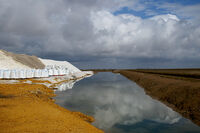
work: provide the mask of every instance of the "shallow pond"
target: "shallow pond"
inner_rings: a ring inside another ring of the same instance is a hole
[[[92,124],[108,133],[134,133],[132,132],[141,133],[192,133],[200,133],[200,127],[194,124],[189,120],[182,117],[177,113],[170,108],[158,101],[153,99],[149,96],[145,94],[144,89],[139,86],[133,82],[118,74],[106,73],[99,73],[89,78],[86,78],[74,84],[73,82],[69,88],[68,85],[63,85],[61,90],[65,91],[56,91],[57,96],[55,98],[57,104],[70,110],[75,111],[79,111],[85,114],[93,116],[96,121]],[[65,87],[63,90],[63,86]]]

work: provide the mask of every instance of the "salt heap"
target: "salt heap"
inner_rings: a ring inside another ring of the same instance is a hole
[[[81,72],[79,69],[68,62],[66,61],[58,61],[47,59],[43,59],[39,58],[41,62],[45,65],[46,68],[51,68],[62,69],[66,69],[66,68],[71,72],[75,72],[73,73],[80,72]]]
[[[91,72],[83,72],[68,62],[66,61],[58,61],[47,59],[38,58],[35,56],[23,55],[11,53],[3,50],[0,50],[0,79],[16,79],[35,78],[44,78],[52,76],[62,76],[67,75],[68,77],[79,78],[94,74]]]

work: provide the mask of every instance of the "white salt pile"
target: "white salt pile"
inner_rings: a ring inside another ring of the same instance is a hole
[[[47,59],[43,59],[39,58],[42,63],[47,67],[50,67],[59,66],[63,68],[66,68],[70,71],[77,72],[81,72],[81,71],[70,63],[66,61],[58,61]]]
[[[22,63],[15,61],[12,57],[8,56],[2,51],[0,49],[0,69],[6,70],[7,69],[27,69],[31,68],[27,66],[22,64]]]
[[[83,72],[68,62],[66,61],[58,61],[47,59],[43,59],[35,57],[33,61],[37,61],[31,64],[27,61],[26,57],[28,57],[28,59],[32,59],[32,57],[27,55],[19,56],[16,54],[7,54],[8,52],[1,50],[0,51],[0,79],[15,79],[34,78],[46,78],[52,76],[64,76],[73,77],[73,79],[77,78],[84,77],[91,75],[93,75],[93,72]],[[45,67],[42,69],[35,69],[34,67],[30,67],[30,66],[34,66],[38,68],[42,68],[40,67],[43,66]],[[17,59],[21,61],[17,61],[13,56],[18,56],[18,58]],[[24,65],[27,64],[29,65]]]

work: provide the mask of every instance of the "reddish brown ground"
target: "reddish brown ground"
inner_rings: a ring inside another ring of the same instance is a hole
[[[33,84],[20,83],[18,84],[0,84],[0,133],[21,133],[25,132],[58,133],[99,133],[104,132],[89,124],[95,120],[94,119],[79,112],[72,112],[61,107],[55,104],[51,97],[54,96],[53,90],[43,85]]]
[[[160,73],[156,71],[151,72],[151,70],[144,71],[126,70],[114,70],[113,72],[122,74],[124,76],[131,80],[132,80],[145,89],[146,93],[155,98],[161,101],[167,105],[171,107],[176,111],[183,115],[185,117],[190,119],[195,123],[199,125],[200,125],[200,79],[197,77],[199,76],[195,77],[180,76],[180,71],[178,72],[179,76],[170,75],[168,71],[168,74],[166,74]],[[187,75],[192,73],[190,72],[184,72],[184,74],[182,70],[181,75]],[[196,73],[197,76],[200,73]],[[165,70],[164,73],[167,73]],[[173,73],[177,73],[175,72],[173,71]]]

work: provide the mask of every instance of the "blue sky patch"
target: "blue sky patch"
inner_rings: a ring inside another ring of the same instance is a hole
[[[124,7],[119,10],[115,11],[113,14],[117,16],[117,15],[124,14],[131,14],[135,16],[138,16],[142,18],[147,18],[157,15],[161,14],[165,14],[170,13],[170,12],[164,9],[158,8],[157,8],[154,6],[150,6],[146,9],[141,11],[137,11],[132,9],[127,8],[129,7]]]
[[[166,0],[166,2],[170,3],[174,3],[184,5],[191,5],[200,4],[200,0]],[[155,1],[157,0],[153,0]]]
[[[117,15],[124,14],[130,14],[141,17],[142,18],[146,18],[151,17],[156,15],[167,14],[175,14],[172,12],[168,10],[170,9],[167,9],[159,7],[160,4],[168,3],[171,4],[176,4],[180,5],[185,6],[200,4],[200,0],[164,0],[160,1],[154,0],[141,0],[140,3],[145,5],[145,9],[143,10],[134,10],[134,8],[124,7],[114,12],[113,14],[117,16]]]

